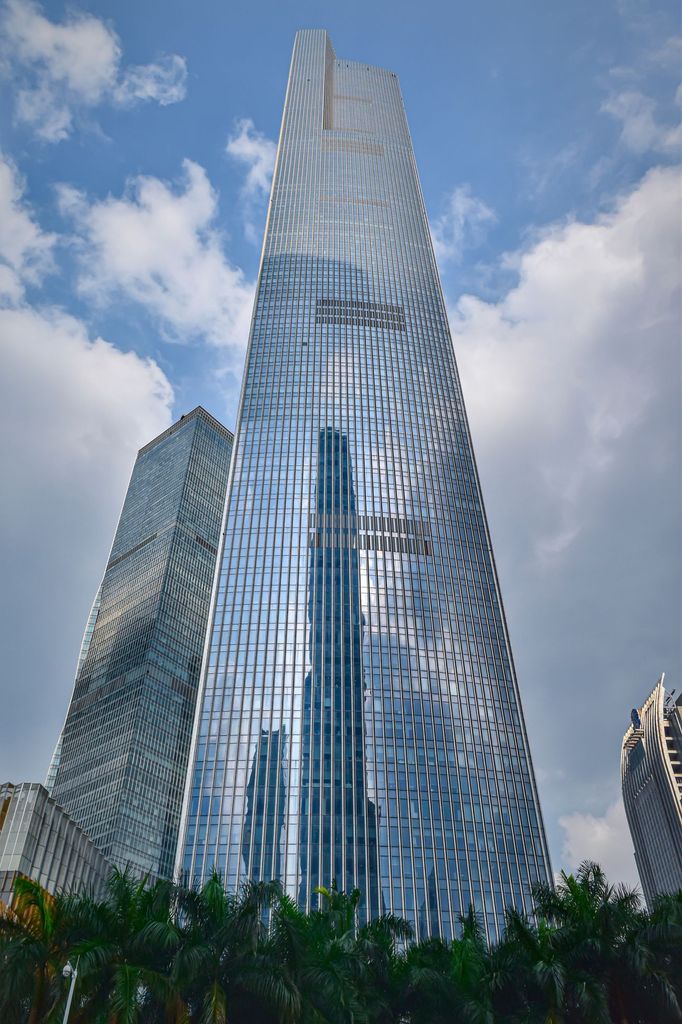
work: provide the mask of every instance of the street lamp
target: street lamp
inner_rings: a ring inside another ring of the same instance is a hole
[[[67,1024],[69,1016],[76,981],[78,974],[78,957],[74,966],[69,961],[62,970],[63,978],[71,978],[69,991],[63,1019],[63,1024]]]

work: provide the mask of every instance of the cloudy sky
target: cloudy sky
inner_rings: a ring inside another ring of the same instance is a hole
[[[293,34],[298,27],[327,27],[339,55],[393,68],[400,76],[442,275],[493,536],[554,864],[572,869],[586,856],[600,860],[614,878],[637,881],[619,793],[619,745],[633,705],[641,703],[664,670],[670,687],[682,687],[680,639],[680,172],[682,43],[677,1],[601,0],[444,3],[376,0],[254,5],[196,1],[0,2],[0,129],[0,380],[1,564],[0,780],[42,780],[66,709],[82,630],[105,563],[136,449],[199,402],[233,428],[255,277]]]

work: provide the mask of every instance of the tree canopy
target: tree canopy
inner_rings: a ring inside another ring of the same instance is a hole
[[[682,1021],[682,893],[660,897],[649,913],[634,890],[608,882],[599,866],[586,861],[574,875],[562,873],[556,886],[536,888],[533,919],[508,909],[504,935],[498,943],[488,943],[473,910],[463,917],[457,939],[414,942],[409,923],[389,914],[364,924],[359,923],[360,892],[342,893],[333,886],[319,889],[320,908],[304,914],[275,882],[249,882],[237,893],[227,892],[218,873],[197,890],[161,881],[152,884],[115,871],[101,900],[86,893],[48,894],[30,879],[17,878],[12,906],[0,909],[0,1020],[5,1024],[49,1024],[62,1021],[70,980],[62,971],[69,961],[78,971],[70,1018],[72,1024],[495,1024],[668,1024]]]

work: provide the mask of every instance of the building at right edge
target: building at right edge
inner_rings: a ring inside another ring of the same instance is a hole
[[[682,888],[682,695],[674,702],[671,694],[666,694],[663,675],[642,707],[631,711],[631,724],[624,736],[621,754],[621,773],[624,804],[635,851],[636,863],[647,905],[651,908],[656,894],[676,892]]]
[[[455,934],[459,915],[473,905],[492,938],[500,934],[508,904],[530,912],[532,885],[550,880],[550,865],[493,556],[449,329],[398,79],[393,72],[336,57],[326,31],[305,29],[295,38],[239,410],[225,523],[176,868],[190,881],[202,881],[216,865],[232,889],[246,878],[279,879],[304,908],[317,903],[316,885],[362,890],[364,916],[390,912],[409,918],[418,936]]]

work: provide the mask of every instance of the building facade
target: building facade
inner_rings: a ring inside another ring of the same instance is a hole
[[[20,876],[31,878],[52,894],[59,890],[88,890],[96,896],[101,893],[112,866],[84,832],[50,796],[46,789],[38,783],[25,783],[17,785],[7,783],[0,786],[0,903],[10,904],[14,882]]]
[[[474,905],[492,936],[499,932],[508,903],[530,910],[532,884],[550,879],[549,859],[481,494],[437,269],[397,77],[391,71],[337,58],[324,30],[297,33],[289,77],[238,419],[223,545],[196,729],[177,868],[193,881],[203,879],[215,864],[233,887],[245,878],[279,878],[305,908],[320,884],[362,889],[366,916],[390,911],[412,920],[418,935],[455,933],[458,915]]]
[[[624,805],[634,847],[636,863],[647,905],[651,908],[656,894],[676,892],[682,888],[682,694],[675,703],[664,689],[664,675],[641,708],[632,710],[630,726],[624,736],[621,753],[621,774]]]
[[[100,586],[93,601],[84,632],[78,658],[75,675],[77,681],[82,666],[87,656],[99,610],[101,599],[101,586]],[[45,787],[50,795],[53,789],[61,757],[61,752],[63,729],[55,747],[45,780]]]
[[[159,878],[172,875],[194,713],[233,441],[232,434],[201,408],[197,408],[140,450],[132,474],[107,567],[86,628],[71,702],[50,771],[51,793],[115,865]]]

